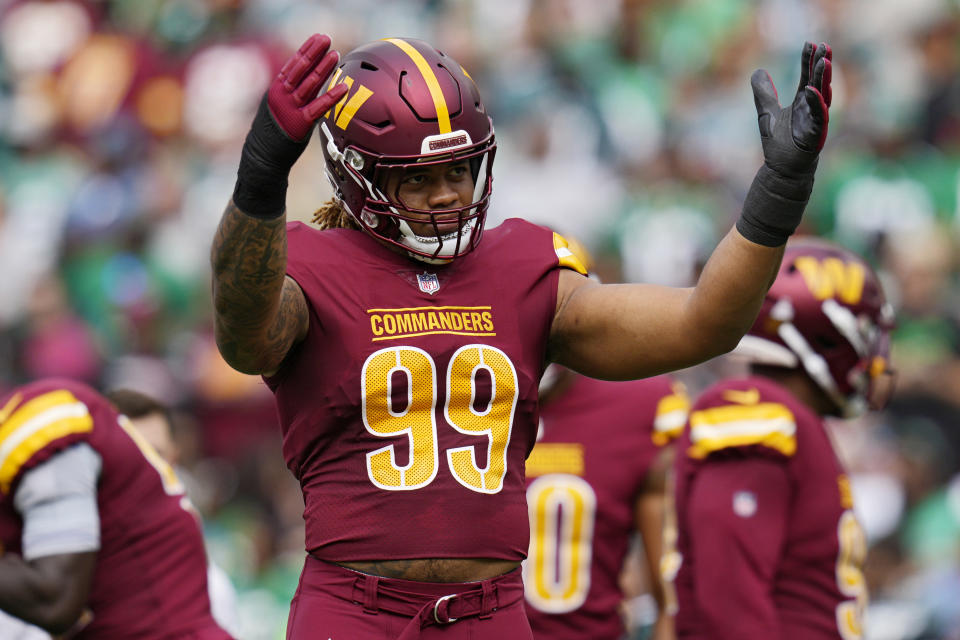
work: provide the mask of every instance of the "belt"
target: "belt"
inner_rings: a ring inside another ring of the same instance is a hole
[[[353,601],[362,605],[364,613],[375,614],[382,610],[412,618],[396,640],[415,640],[422,628],[434,625],[448,625],[467,618],[476,617],[483,619],[491,617],[496,610],[514,603],[523,598],[523,585],[516,569],[504,575],[474,583],[461,583],[449,585],[455,592],[440,596],[422,594],[396,585],[397,581],[361,573],[355,580],[353,586]]]

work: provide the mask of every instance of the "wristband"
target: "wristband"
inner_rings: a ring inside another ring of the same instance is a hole
[[[291,140],[277,124],[270,112],[265,94],[243,146],[233,197],[234,204],[242,211],[251,216],[267,220],[279,218],[284,213],[289,171],[307,146],[310,137],[301,142]]]
[[[800,222],[811,193],[814,181],[815,162],[810,173],[787,177],[777,172],[765,163],[758,171],[746,196],[740,218],[736,221],[736,229],[747,239],[763,246],[776,247],[785,244],[788,238],[796,229]]]

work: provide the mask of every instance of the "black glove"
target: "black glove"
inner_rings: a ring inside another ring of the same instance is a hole
[[[798,226],[812,189],[819,155],[827,135],[831,99],[832,51],[824,42],[817,47],[808,42],[803,47],[801,58],[801,77],[797,92],[790,106],[781,107],[776,90],[768,73],[761,69],[754,72],[751,81],[757,111],[765,162],[756,175],[745,200],[742,214],[736,225],[739,232],[749,240],[767,246],[781,246]]]
[[[314,33],[284,65],[263,97],[243,147],[233,199],[235,205],[244,212],[255,217],[271,219],[281,216],[284,212],[288,176],[292,167],[307,145],[314,123],[346,94],[348,87],[341,82],[318,96],[321,86],[326,81],[339,59],[338,53],[330,48],[330,37]]]

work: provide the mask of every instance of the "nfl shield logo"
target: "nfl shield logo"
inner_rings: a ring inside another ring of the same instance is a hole
[[[427,294],[432,295],[438,291],[440,287],[440,283],[436,274],[425,272],[421,274],[417,274],[417,279],[420,290]]]
[[[756,513],[758,505],[757,502],[757,497],[753,492],[742,490],[734,493],[733,498],[733,509],[734,513],[743,518],[747,518],[751,517]]]

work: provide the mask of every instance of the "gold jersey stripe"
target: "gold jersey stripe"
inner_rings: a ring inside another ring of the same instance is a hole
[[[25,423],[46,411],[58,405],[70,405],[77,402],[76,398],[70,391],[61,389],[40,395],[31,399],[11,413],[9,418],[0,424],[0,448],[4,445],[5,441]]]
[[[0,492],[7,493],[20,468],[35,454],[53,441],[70,434],[88,432],[93,429],[93,421],[85,404],[75,400],[69,403],[55,402],[38,413],[34,411],[28,419],[20,422],[16,430],[9,433],[0,444]],[[65,393],[73,397],[69,392],[53,392],[45,396]],[[37,400],[46,397],[41,395]]]
[[[18,392],[12,396],[0,411],[0,425],[2,425],[7,418],[19,404],[22,400],[22,393]]]
[[[656,431],[651,434],[651,439],[654,444],[659,447],[663,447],[669,444],[678,438],[682,434],[683,428],[682,425],[680,428],[661,431]]]
[[[490,337],[498,335],[493,332],[468,332],[452,330],[438,330],[436,331],[429,331],[413,333],[407,333],[388,336],[383,336],[372,338],[371,341],[381,341],[423,336],[428,335],[434,335],[445,334],[478,337]]]
[[[724,400],[733,403],[741,405],[755,405],[759,403],[761,399],[760,393],[757,388],[752,388],[747,390],[731,389],[724,390],[722,394]]]
[[[754,436],[743,435],[712,439],[703,439],[689,448],[687,453],[691,458],[702,459],[715,452],[725,449],[756,445],[764,446],[788,457],[794,455],[796,448],[796,442],[795,437],[779,433],[770,433],[763,436]]]
[[[689,399],[685,393],[676,393],[662,397],[658,403],[653,424],[652,440],[658,446],[664,446],[681,434],[688,418],[690,406]]]
[[[691,426],[695,428],[702,426],[714,427],[747,421],[786,419],[793,423],[794,417],[789,408],[782,404],[773,402],[765,402],[752,405],[727,405],[712,407],[696,411],[691,414]]]
[[[118,418],[118,424],[134,442],[147,460],[159,473],[166,492],[170,495],[184,494],[185,489],[170,464],[158,453],[154,447],[134,425],[128,416],[121,414]]]
[[[439,130],[440,134],[452,132],[450,121],[448,107],[438,80],[433,70],[420,52],[406,41],[396,38],[387,38],[384,40],[397,46],[408,55],[418,68],[426,83],[436,108]]]
[[[760,445],[766,446],[788,456],[792,456],[796,449],[796,423],[792,412],[784,405],[777,403],[762,403],[748,406],[736,405],[716,407],[693,412],[690,417],[692,447],[688,451],[688,455],[695,458],[703,458],[711,453],[722,449],[739,446]]]
[[[587,269],[577,255],[571,250],[570,245],[566,238],[554,231],[553,238],[554,249],[558,259],[559,266],[574,270],[583,275],[587,275]]]
[[[685,408],[667,412],[658,412],[654,420],[654,428],[656,432],[671,433],[679,433],[685,424],[688,414]]]
[[[525,476],[529,478],[555,473],[565,473],[583,477],[585,470],[583,445],[579,443],[546,443],[542,442],[535,445],[526,462]]]
[[[658,403],[656,411],[657,415],[681,411],[688,412],[690,407],[689,398],[685,393],[673,393],[662,397]]]
[[[840,474],[837,479],[839,495],[841,500],[841,506],[845,509],[852,509],[854,505],[851,484],[849,478],[846,474]]]
[[[491,310],[492,306],[426,306],[422,307],[400,308],[371,308],[366,310],[367,313],[404,312],[411,311],[457,310]]]
[[[663,446],[675,439],[682,433],[689,415],[690,407],[690,400],[684,385],[675,380],[671,385],[672,393],[661,398],[658,402],[654,418],[652,440],[658,446]]]
[[[654,425],[657,430],[672,429],[684,426],[688,416],[690,407],[689,400],[686,395],[676,394],[671,394],[661,398],[656,409]]]

